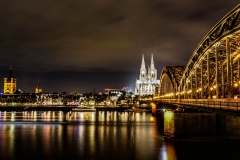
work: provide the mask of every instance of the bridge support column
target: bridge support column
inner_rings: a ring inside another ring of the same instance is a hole
[[[156,104],[155,103],[151,103],[152,113],[152,115],[156,116]]]
[[[184,77],[183,82],[183,99],[186,99],[186,81]]]
[[[240,59],[238,59],[238,82],[237,82],[239,86],[240,80]]]
[[[193,99],[193,74],[191,74],[191,92],[190,93],[191,97],[189,98]]]
[[[216,99],[220,98],[219,97],[219,88],[218,90],[219,86],[219,73],[218,58],[218,45],[219,44],[215,45],[215,59],[216,67],[215,65],[216,69],[215,67],[216,75],[216,89],[215,87],[216,91]]]
[[[208,85],[207,83],[208,87],[207,85],[208,95],[208,99],[211,99],[211,95],[210,84],[210,53],[211,52],[207,51],[207,76],[208,82],[207,80]]]
[[[231,83],[231,76],[230,78],[231,74],[231,68],[230,64],[231,66],[230,55],[230,50],[229,37],[227,37],[226,40],[226,52],[227,66],[227,84],[228,94],[228,98],[232,98],[231,93],[232,93],[231,90],[232,90]]]
[[[222,65],[222,98],[225,98],[225,89],[224,76],[224,65]]]
[[[238,82],[237,82],[239,86],[240,80],[240,59],[238,59]]]
[[[200,98],[198,96],[198,91],[199,93],[198,88],[198,78],[197,74],[198,68],[196,66],[195,73],[195,92],[196,98]]]
[[[190,89],[189,85],[189,81],[191,80],[187,79],[186,84],[186,95],[188,100],[190,98],[189,93],[189,87]]]
[[[230,64],[231,74],[230,78],[231,76],[231,83],[230,81],[231,86],[230,84],[231,88],[231,97],[234,98],[234,91],[233,86],[234,88],[234,83],[233,70],[233,57],[232,59],[230,55]]]
[[[201,78],[200,76],[201,80],[201,85],[200,96],[201,100],[203,97],[203,58],[201,61]]]

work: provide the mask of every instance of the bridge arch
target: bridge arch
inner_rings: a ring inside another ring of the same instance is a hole
[[[201,99],[212,98],[233,98],[235,95],[240,94],[240,5],[236,7],[226,15],[210,30],[199,44],[194,51],[182,73],[181,77],[177,83],[176,79],[170,71],[169,66],[164,67],[162,74],[160,78],[160,96],[166,95],[167,91],[173,90],[175,93],[175,97],[182,98],[197,98]],[[164,77],[167,75],[172,83],[173,89],[165,89],[163,85],[169,81],[167,78]],[[169,74],[165,73],[165,69],[169,70]]]
[[[159,87],[160,87],[159,91],[159,95],[167,95],[168,97],[172,96],[170,97],[174,96],[177,90],[177,87],[181,78],[183,72],[185,68],[185,66],[165,66],[162,71],[161,74],[160,79],[160,83]]]

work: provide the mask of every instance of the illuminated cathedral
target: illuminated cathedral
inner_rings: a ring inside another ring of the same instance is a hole
[[[142,57],[142,61],[140,71],[139,79],[136,80],[135,91],[135,95],[141,95],[139,96],[146,95],[153,95],[156,87],[158,87],[160,83],[160,80],[157,80],[157,71],[154,66],[153,55],[151,55],[151,62],[149,67],[148,65],[148,70],[146,70],[146,68],[144,58],[144,54]]]
[[[4,81],[4,94],[15,94],[16,92],[17,81],[16,77],[13,77],[12,71],[12,67],[10,67],[10,71],[8,76],[7,78],[5,74]]]

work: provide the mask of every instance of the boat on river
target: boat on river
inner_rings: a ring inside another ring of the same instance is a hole
[[[135,108],[137,107],[133,107],[130,109],[124,110],[127,112],[131,112],[140,113],[146,111],[145,109]]]
[[[72,111],[84,112],[88,112],[88,111],[92,112],[96,111],[96,108],[95,107],[81,106],[76,107],[78,108],[73,108]]]

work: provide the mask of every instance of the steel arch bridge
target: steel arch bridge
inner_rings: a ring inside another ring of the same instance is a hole
[[[203,39],[196,48],[189,60],[186,66],[166,66],[164,67],[160,76],[160,83],[158,91],[155,97],[158,99],[174,98],[175,99],[209,99],[216,98],[214,99],[227,98],[234,98],[234,96],[238,95],[240,90],[240,5],[236,7],[226,15],[211,29]]]

